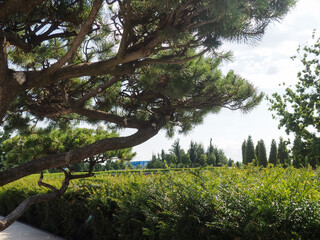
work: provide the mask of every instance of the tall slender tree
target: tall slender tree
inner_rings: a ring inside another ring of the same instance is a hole
[[[258,161],[257,161],[260,167],[261,166],[266,167],[268,163],[267,158],[266,148],[263,140],[261,139],[258,143],[257,147],[258,151],[258,154],[257,155]]]
[[[254,146],[253,141],[251,135],[249,135],[247,140],[246,143],[246,155],[245,159],[246,164],[252,163],[255,159],[256,159]]]
[[[289,154],[287,147],[287,145],[286,140],[285,142],[281,136],[279,142],[278,146],[277,157],[281,165],[286,166],[290,165]]]
[[[274,165],[278,164],[277,163],[277,144],[275,140],[276,139],[272,139],[270,150],[269,157],[269,163],[270,163]]]
[[[246,140],[244,140],[242,144],[242,149],[241,147],[242,153],[242,162],[243,164],[247,164],[246,159]]]

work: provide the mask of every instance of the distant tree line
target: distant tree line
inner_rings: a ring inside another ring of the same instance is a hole
[[[168,153],[163,150],[155,156],[155,153],[152,157],[152,160],[148,163],[147,168],[151,169],[156,168],[176,167],[179,168],[197,167],[214,166],[221,166],[227,164],[231,167],[234,162],[232,159],[228,159],[225,154],[223,150],[212,144],[212,139],[210,139],[209,147],[205,150],[204,146],[199,143],[191,141],[189,149],[186,152],[183,148],[182,150],[179,139],[173,143]]]
[[[304,148],[304,143],[302,139],[298,137],[296,137],[291,147],[289,146],[290,142],[289,140],[285,141],[281,136],[278,144],[274,138],[271,142],[269,154],[267,157],[267,153],[264,141],[260,139],[255,146],[251,136],[249,135],[248,139],[243,141],[242,146],[242,163],[247,165],[247,164],[251,163],[257,166],[261,166],[266,167],[269,163],[274,165],[278,165],[280,164],[285,167],[289,166],[300,167],[304,167],[310,165],[313,167],[317,166],[312,162],[312,159],[307,158],[306,148]]]

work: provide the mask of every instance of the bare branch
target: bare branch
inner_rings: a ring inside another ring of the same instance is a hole
[[[57,189],[48,184],[45,184],[45,188],[47,185],[51,186],[53,191],[45,194],[41,194],[30,197],[23,201],[19,206],[3,219],[1,220],[0,221],[0,231],[2,231],[12,224],[15,221],[32,205],[36,204],[37,203],[46,202],[54,199],[64,194],[67,189],[69,185],[70,179],[69,177],[66,177],[63,181],[60,189]]]
[[[43,182],[43,171],[40,172],[40,177],[38,183],[39,186],[41,187],[41,186],[49,189],[53,191],[58,191],[58,189],[51,185],[47,183]]]

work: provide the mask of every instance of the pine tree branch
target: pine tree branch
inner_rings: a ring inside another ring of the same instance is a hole
[[[137,66],[144,66],[150,64],[162,64],[177,65],[189,62],[191,60],[200,57],[207,52],[208,52],[208,49],[206,49],[202,51],[201,52],[190,57],[185,58],[181,59],[176,59],[178,60],[173,59],[174,57],[175,56],[171,56],[160,59],[148,59],[141,61],[137,63]]]
[[[107,151],[120,149],[132,147],[140,144],[155,136],[164,124],[165,123],[160,120],[154,123],[158,126],[155,128],[151,123],[140,129],[135,133],[131,135],[124,137],[118,137],[103,139],[83,147],[71,150],[67,152],[58,154],[48,155],[44,157],[27,162],[19,166],[0,172],[0,186],[2,186],[19,179],[24,177],[47,169],[56,168],[67,166],[73,163],[79,162],[90,157]]]
[[[30,197],[26,199],[21,203],[20,203],[18,207],[14,209],[11,213],[1,220],[0,221],[0,232],[7,228],[8,227],[14,222],[31,206],[37,203],[46,202],[54,199],[58,197],[63,195],[66,191],[69,185],[70,180],[70,176],[65,176],[65,178],[62,183],[62,185],[59,190],[48,184],[42,183],[41,182],[41,186],[42,186],[46,187],[54,191],[44,194],[40,194],[33,196]],[[38,181],[42,182],[42,179]],[[42,177],[43,179],[43,174]]]
[[[0,15],[0,19],[4,19],[10,16],[11,15],[21,12],[29,12],[31,11],[40,4],[49,0],[27,0],[29,1],[23,0],[8,0],[1,4],[0,5],[0,10],[1,8]]]
[[[52,65],[48,70],[47,68],[47,72],[49,75],[53,73],[63,66],[66,63],[70,60],[75,53],[85,37],[88,34],[97,15],[103,2],[103,0],[95,0],[94,2],[90,13],[84,24],[81,27],[80,31],[72,43],[69,49],[65,55],[56,63]]]
[[[8,64],[7,59],[7,41],[5,36],[1,37],[0,35],[0,83],[4,83],[7,77]]]
[[[89,118],[90,119],[100,120],[105,121],[116,124],[121,127],[130,128],[140,129],[148,124],[148,121],[142,121],[137,119],[133,117],[128,118],[126,117],[122,117],[102,111],[98,110],[94,110],[75,106],[72,106],[72,112]]]
[[[5,37],[11,46],[12,45],[13,45],[17,47],[26,52],[30,52],[31,48],[31,46],[24,41],[19,37],[12,33],[9,33],[1,30],[0,33],[0,38],[1,38]]]
[[[97,88],[87,93],[80,99],[74,103],[77,107],[83,107],[83,106],[88,100],[97,95],[106,89],[110,87],[114,84],[118,82],[121,78],[118,76],[116,76],[111,79]]]
[[[64,180],[63,180],[60,188],[59,189],[47,183],[43,183],[43,171],[40,172],[40,177],[38,183],[39,186],[47,188],[51,190],[51,192],[43,194],[39,194],[34,196],[32,196],[26,199],[21,203],[8,215],[4,218],[0,220],[0,232],[4,230],[8,227],[20,217],[24,214],[29,207],[35,204],[49,201],[61,196],[65,193],[69,186],[70,180],[77,179],[92,177],[93,175],[93,168],[94,164],[90,164],[90,166],[87,174],[72,175],[72,170],[70,169],[67,171],[61,168],[58,169],[63,172],[65,176]]]
[[[130,0],[128,0],[125,4],[127,9],[126,13],[127,13],[124,20],[124,23],[122,36],[118,51],[117,56],[119,59],[123,58],[127,49],[128,45],[129,35],[130,37],[131,23],[131,15],[132,10],[130,7]]]

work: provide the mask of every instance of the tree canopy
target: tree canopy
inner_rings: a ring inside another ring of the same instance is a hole
[[[298,81],[294,88],[286,88],[285,94],[281,95],[275,92],[270,99],[271,105],[270,110],[274,111],[274,117],[279,118],[279,127],[284,127],[287,133],[295,133],[296,139],[295,152],[299,152],[296,148],[299,146],[305,148],[306,155],[302,156],[301,163],[306,162],[314,167],[320,163],[320,136],[319,138],[320,127],[319,123],[320,119],[320,62],[320,38],[316,39],[314,34],[313,37],[315,41],[312,45],[303,47],[298,49],[298,53],[301,58],[301,62],[304,68],[304,69],[297,74]],[[293,57],[294,59],[298,57]]]
[[[236,1],[222,0],[115,0],[111,1],[57,0],[2,0],[0,6],[0,122],[5,132],[18,132],[22,134],[30,134],[38,123],[43,123],[50,127],[57,126],[62,129],[69,125],[75,125],[82,121],[103,125],[108,128],[132,128],[137,130],[133,135],[119,137],[107,137],[84,146],[35,158],[0,173],[0,186],[28,175],[52,168],[60,168],[65,175],[65,179],[60,189],[49,187],[53,192],[43,196],[33,198],[25,206],[41,201],[46,201],[64,193],[71,179],[83,177],[62,168],[104,152],[131,147],[142,143],[157,134],[160,129],[166,129],[169,135],[173,134],[176,127],[181,133],[190,130],[193,126],[202,122],[204,116],[209,113],[217,113],[223,107],[248,111],[258,104],[262,97],[250,83],[231,71],[225,77],[218,69],[219,64],[231,54],[219,52],[219,46],[225,41],[238,41],[247,42],[259,40],[268,24],[281,19],[295,4],[295,0]],[[0,229],[7,227],[22,211],[16,212],[0,222]],[[38,184],[48,187],[43,181],[42,173]],[[93,175],[90,170],[84,177]]]
[[[65,152],[75,148],[82,147],[105,138],[116,137],[120,136],[114,132],[108,132],[101,128],[94,129],[76,128],[70,128],[63,131],[56,129],[39,129],[31,134],[25,135],[17,135],[7,139],[0,143],[0,148],[4,157],[0,161],[0,169],[6,169],[20,165],[33,159],[40,158],[49,154],[57,154]],[[87,170],[90,164],[97,165],[108,162],[118,160],[122,162],[130,161],[136,154],[131,152],[131,148],[127,148],[101,153],[84,160],[87,164],[81,163],[83,164],[76,163],[71,165],[71,168],[75,171],[83,171]]]

